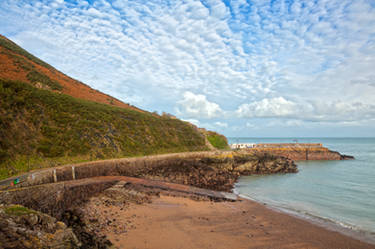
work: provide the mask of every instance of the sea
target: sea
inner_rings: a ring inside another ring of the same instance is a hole
[[[296,161],[299,171],[298,173],[267,175],[241,176],[235,186],[234,192],[245,198],[251,199],[267,205],[272,208],[304,218],[323,226],[366,241],[375,244],[375,138],[248,138],[228,138],[229,143],[291,143],[295,142],[306,143],[321,143],[330,150],[337,151],[343,154],[355,156],[355,160],[332,161]]]

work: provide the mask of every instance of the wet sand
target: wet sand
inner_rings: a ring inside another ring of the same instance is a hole
[[[103,231],[117,248],[155,248],[172,249],[211,248],[234,248],[238,249],[245,248],[325,248],[351,248],[355,249],[366,248],[375,248],[375,245],[371,245],[333,231],[328,230],[303,220],[270,209],[258,203],[248,200],[243,200],[235,202],[214,202],[206,200],[197,201],[184,197],[175,197],[162,195],[159,197],[153,196],[150,203],[137,204],[132,202],[126,209],[115,206],[107,206],[97,207],[102,212],[114,219],[116,224],[120,224],[121,228],[114,226],[109,226]]]

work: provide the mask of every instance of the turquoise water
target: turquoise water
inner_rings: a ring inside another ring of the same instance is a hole
[[[306,216],[323,219],[353,230],[364,232],[375,239],[375,138],[298,138],[298,142],[323,143],[324,146],[341,153],[354,156],[356,160],[336,161],[297,161],[299,172],[295,174],[284,174],[261,176],[251,176],[241,177],[235,187],[235,191],[243,196]],[[230,138],[228,142],[233,143],[246,142],[250,143],[293,142],[294,138]]]

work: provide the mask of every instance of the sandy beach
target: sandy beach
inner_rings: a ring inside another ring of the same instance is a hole
[[[195,200],[185,197],[164,195],[154,196],[142,204],[132,203],[125,208],[118,205],[102,205],[97,202],[94,206],[97,217],[105,218],[108,225],[102,231],[116,247],[136,249],[146,248],[179,248],[183,249],[200,248],[287,248],[293,249],[306,248],[356,248],[375,248],[375,245],[368,244],[334,231],[328,230],[304,220],[293,217],[287,214],[278,212],[270,209],[261,204],[248,200],[243,199],[235,202],[215,202],[207,200]]]

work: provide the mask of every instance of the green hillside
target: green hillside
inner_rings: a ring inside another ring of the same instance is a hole
[[[224,149],[229,149],[229,147],[228,142],[226,137],[222,135],[215,132],[209,131],[207,131],[206,134],[206,136],[208,140],[212,145],[214,148],[223,150]]]
[[[20,82],[0,80],[0,178],[4,178],[21,172],[36,168],[53,166],[65,163],[110,158],[133,156],[172,152],[207,150],[204,136],[192,125],[174,118],[107,105],[75,98],[67,95],[37,88],[25,83]]]

